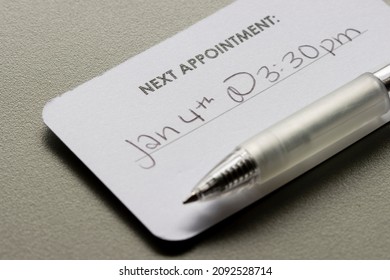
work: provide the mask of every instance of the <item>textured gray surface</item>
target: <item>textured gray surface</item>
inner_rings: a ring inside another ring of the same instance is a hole
[[[155,239],[43,124],[41,117],[42,108],[48,100],[98,75],[183,29],[231,2],[227,0],[210,1],[200,0],[143,1],[139,0],[114,1],[0,1],[0,114],[2,122],[0,128],[0,259],[160,259],[164,258],[197,259],[233,258],[248,259],[368,259],[389,258],[390,246],[389,230],[390,226],[390,126],[387,125],[340,154],[276,192],[230,218],[193,240],[179,243],[168,243]]]

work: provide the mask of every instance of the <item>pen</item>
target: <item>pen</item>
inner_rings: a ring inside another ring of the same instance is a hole
[[[263,196],[312,168],[386,123],[390,118],[390,64],[373,73],[366,73],[299,111],[254,136],[240,145],[214,168],[197,184],[184,204],[209,198],[216,198],[225,193],[249,187],[258,188]]]

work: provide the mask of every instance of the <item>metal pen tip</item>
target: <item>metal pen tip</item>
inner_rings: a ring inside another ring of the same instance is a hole
[[[188,197],[184,202],[183,200],[183,204],[186,204],[197,201],[199,199],[196,193],[192,193],[190,197]]]

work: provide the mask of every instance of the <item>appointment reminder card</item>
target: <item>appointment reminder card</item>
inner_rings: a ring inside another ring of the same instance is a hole
[[[240,0],[167,40],[82,85],[50,101],[43,110],[44,122],[128,208],[154,235],[166,240],[182,240],[192,237],[260,198],[263,194],[253,188],[214,200],[186,205],[181,204],[196,183],[217,163],[241,142],[361,74],[376,69],[390,61],[390,7],[380,0],[272,0]]]

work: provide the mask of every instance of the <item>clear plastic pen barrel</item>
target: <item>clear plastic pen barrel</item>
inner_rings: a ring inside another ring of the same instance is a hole
[[[378,128],[390,120],[390,101],[389,97],[390,83],[390,66],[386,66],[374,74],[366,73],[342,87],[256,135],[243,143],[231,154],[204,177],[194,189],[191,196],[185,203],[205,198],[218,196],[219,194],[249,186],[255,186],[259,197],[263,196],[305,172]]]
[[[260,133],[242,144],[240,148],[248,152],[252,157],[259,169],[258,182],[262,185],[269,181],[268,187],[272,189],[296,177],[350,145],[387,122],[390,105],[388,90],[383,82],[372,74],[366,73],[335,91]]]

